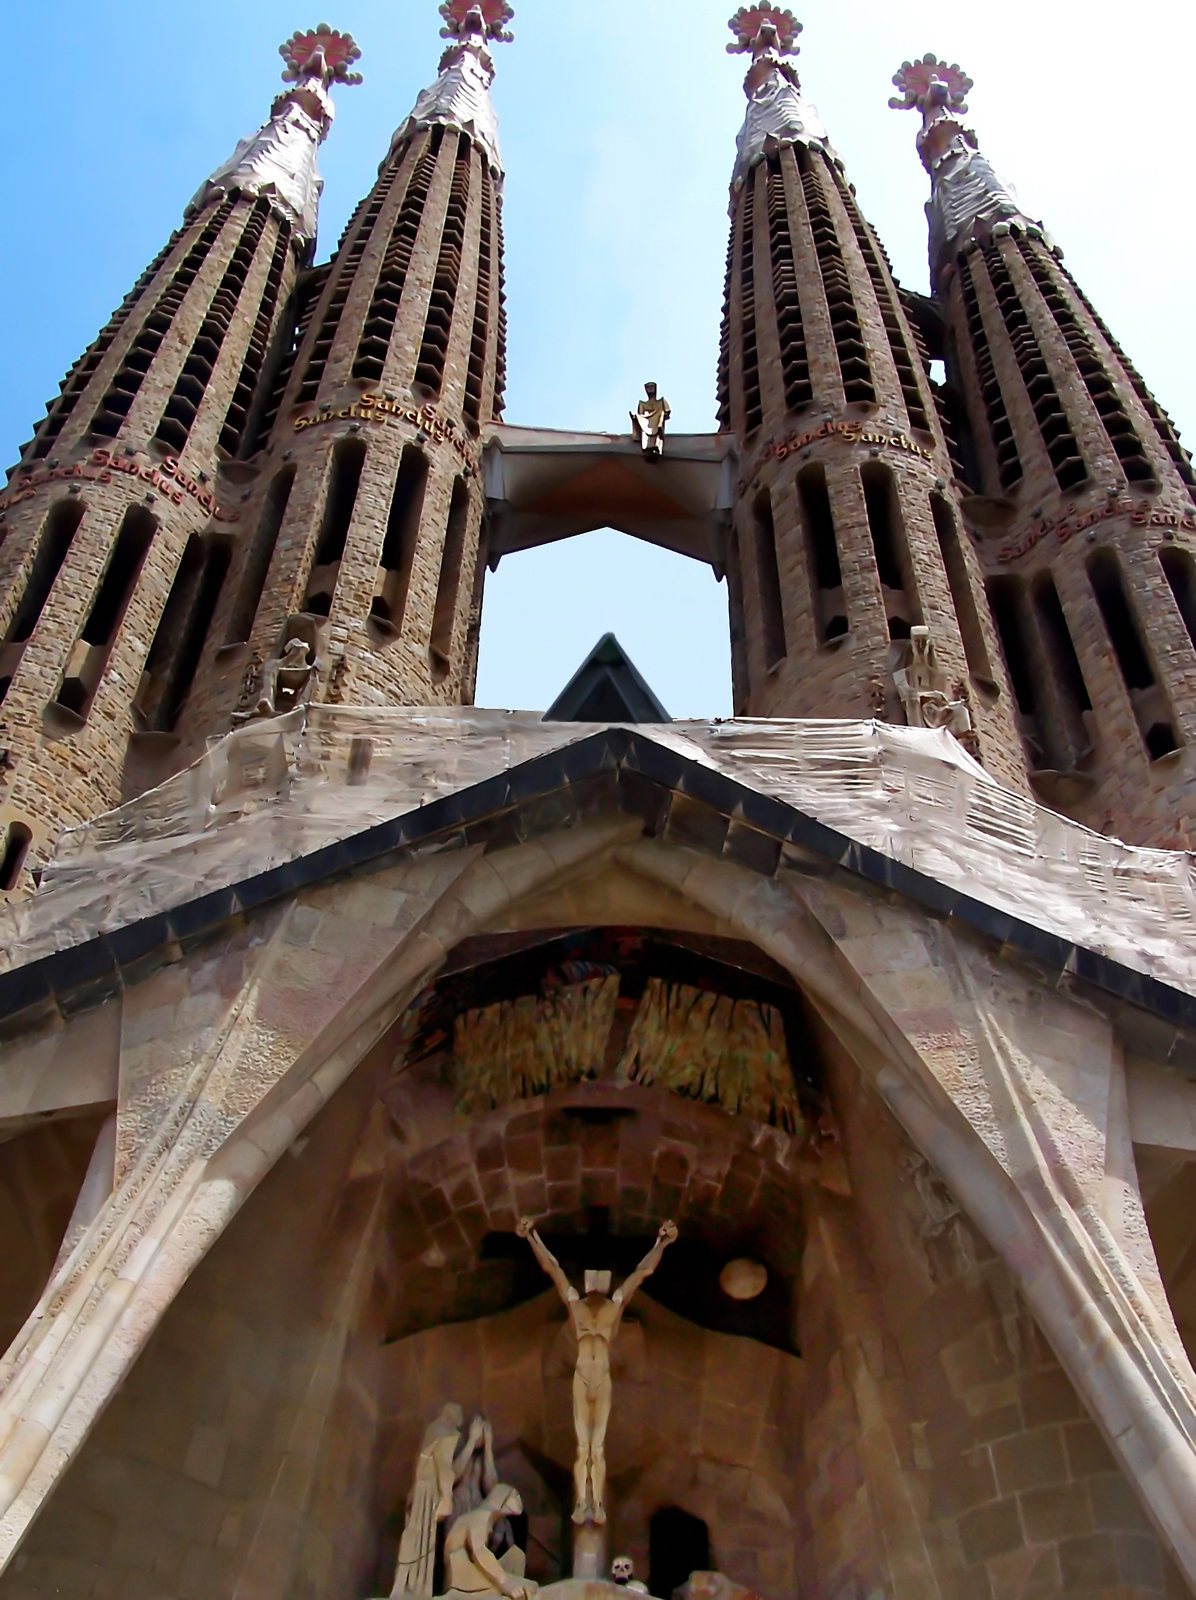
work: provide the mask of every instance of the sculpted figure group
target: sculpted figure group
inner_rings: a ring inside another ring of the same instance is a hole
[[[461,1406],[449,1402],[426,1430],[421,1445],[401,1539],[391,1600],[432,1600],[439,1524],[452,1518],[444,1546],[446,1582],[450,1592],[466,1595],[503,1594],[510,1600],[530,1600],[537,1586],[523,1577],[524,1554],[514,1547],[507,1518],[522,1514],[521,1500],[515,1488],[498,1482],[490,1423],[475,1415],[462,1445],[464,1415]]]
[[[407,1507],[390,1600],[433,1600],[439,1525],[448,1522],[444,1544],[445,1600],[461,1600],[474,1595],[504,1595],[509,1600],[532,1600],[538,1586],[524,1576],[525,1554],[515,1546],[508,1518],[522,1514],[523,1506],[516,1488],[498,1481],[491,1424],[476,1415],[465,1433],[463,1408],[450,1401],[424,1432]],[[574,1287],[538,1233],[531,1218],[524,1217],[517,1226],[564,1302],[578,1347],[572,1394],[576,1437],[574,1524],[607,1522],[605,1441],[612,1403],[611,1348],[629,1301],[646,1278],[656,1270],[668,1245],[678,1237],[674,1222],[664,1222],[651,1249],[620,1287],[611,1292],[612,1272],[586,1270],[583,1293]],[[631,1572],[628,1562],[624,1585],[632,1588]]]

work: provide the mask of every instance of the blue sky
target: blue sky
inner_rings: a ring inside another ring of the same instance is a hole
[[[659,381],[681,430],[710,429],[726,237],[726,188],[742,106],[743,59],[724,54],[729,0],[519,0],[515,44],[498,48],[497,99],[507,171],[506,231],[510,337],[509,422],[619,430],[646,377]],[[338,123],[325,150],[321,256],[326,256],[420,87],[433,78],[440,45],[434,0],[217,0],[197,8],[129,0],[55,0],[39,7],[9,0],[9,19],[21,21],[22,55],[8,81],[8,155],[0,180],[7,248],[0,266],[0,452],[11,462],[64,373],[163,242],[197,184],[266,113],[280,69],[276,46],[296,28],[322,20],[353,31],[363,49],[364,86],[338,90]],[[925,289],[925,177],[913,150],[916,116],[888,111],[889,77],[905,57],[930,50],[961,63],[977,81],[970,108],[986,151],[1064,248],[1070,266],[1188,439],[1196,438],[1194,277],[1189,65],[1196,47],[1196,13],[1169,0],[1124,5],[1028,0],[948,8],[922,0],[817,0],[796,12],[806,24],[799,66],[903,282]],[[488,581],[478,693],[481,704],[546,706],[599,635],[613,628],[673,714],[720,715],[730,711],[725,592],[705,569],[613,534],[600,534],[506,560]]]

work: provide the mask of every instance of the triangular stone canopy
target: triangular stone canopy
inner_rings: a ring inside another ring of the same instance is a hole
[[[298,1162],[315,1119],[372,1055],[431,980],[481,936],[632,922],[654,893],[658,926],[747,942],[787,973],[862,1081],[904,1129],[933,1256],[961,1208],[1000,1258],[1176,1556],[1189,1567],[1196,1547],[1188,1492],[1196,1434],[1183,1357],[1142,1222],[1122,1064],[1128,1047],[1167,1067],[1159,1103],[1176,1126],[1186,1105],[1181,1072],[1196,1016],[1191,980],[1176,958],[1154,978],[1125,951],[1158,943],[1183,909],[1177,892],[1168,920],[1118,896],[1117,879],[1086,901],[1077,876],[1049,908],[1012,894],[1018,854],[992,826],[1004,793],[939,735],[858,725],[742,724],[576,730],[491,712],[396,711],[388,724],[358,712],[314,709],[242,730],[217,761],[101,823],[51,875],[25,938],[37,958],[0,976],[15,1073],[60,1048],[90,1061],[101,1039],[112,1058],[115,1146],[38,1305],[12,1349],[0,1459],[12,1496],[0,1515],[0,1560],[15,1548],[158,1323],[258,1185],[289,1151]],[[875,780],[889,833],[849,838],[827,772],[850,769],[857,830]],[[331,1373],[370,1259],[364,1246],[333,1275],[345,1292],[324,1344]],[[1064,852],[1033,802],[1006,794],[1006,806],[1062,883]],[[893,792],[904,774],[917,849],[893,839]],[[983,825],[961,855],[969,783],[983,793]],[[1128,867],[1138,889],[1163,867],[1147,852]],[[337,1395],[309,1385],[304,1405],[330,1417]],[[967,1377],[954,1345],[934,1368]],[[1075,1313],[1078,1304],[1101,1309],[1099,1329]],[[361,742],[372,738],[372,768],[364,782]],[[821,1250],[843,1220],[827,1211]],[[1083,883],[1105,869],[1095,857],[1083,863]],[[964,1247],[951,1271],[972,1272]]]
[[[613,633],[608,632],[598,642],[545,714],[545,722],[611,722],[660,724],[672,721],[667,712],[628,656]]]

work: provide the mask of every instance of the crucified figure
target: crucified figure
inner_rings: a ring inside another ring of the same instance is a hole
[[[606,1523],[604,1500],[606,1469],[604,1446],[612,1399],[610,1349],[628,1302],[642,1283],[658,1267],[666,1247],[676,1239],[678,1231],[672,1220],[661,1224],[655,1244],[622,1285],[611,1294],[612,1272],[586,1270],[584,1297],[570,1283],[561,1266],[542,1241],[531,1218],[524,1217],[517,1226],[518,1236],[528,1239],[539,1264],[549,1276],[565,1304],[577,1344],[577,1360],[573,1382],[574,1415],[577,1444],[573,1522]]]

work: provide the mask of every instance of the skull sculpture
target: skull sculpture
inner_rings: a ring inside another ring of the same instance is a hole
[[[611,1576],[614,1583],[620,1586],[627,1586],[634,1575],[634,1564],[631,1558],[624,1555],[614,1557],[611,1566]]]

